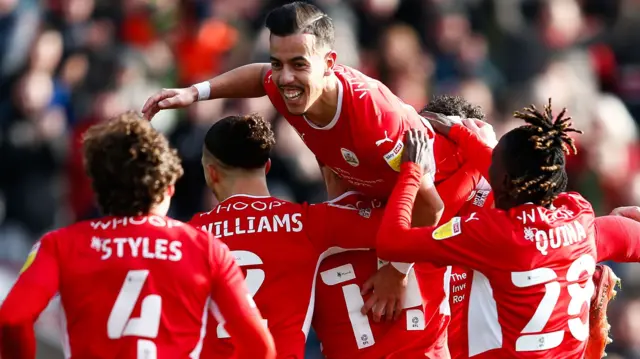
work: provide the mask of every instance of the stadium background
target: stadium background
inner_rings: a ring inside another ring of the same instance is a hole
[[[78,141],[86,127],[127,109],[140,109],[146,98],[161,87],[186,86],[250,61],[268,61],[268,34],[262,27],[267,10],[288,1],[239,0],[0,0],[0,300],[10,287],[31,245],[44,231],[96,215],[89,184],[83,173]],[[542,104],[551,95],[556,106],[568,106],[578,128],[586,131],[578,140],[580,154],[569,161],[571,187],[585,195],[602,215],[616,206],[640,204],[640,151],[636,118],[640,120],[640,0],[315,0],[335,20],[338,60],[382,81],[407,103],[420,108],[435,94],[456,93],[482,106],[499,136],[518,123],[509,118],[512,111],[530,103]],[[210,208],[216,202],[205,187],[200,166],[201,139],[211,122],[227,114],[257,111],[272,120],[278,141],[269,178],[270,187],[276,196],[297,201],[323,201],[325,194],[316,161],[291,128],[275,112],[267,98],[201,102],[184,111],[160,112],[153,123],[169,136],[184,160],[185,175],[179,183],[170,214],[179,219],[188,219],[193,213]],[[625,285],[610,311],[615,341],[609,348],[610,358],[640,358],[640,265],[615,265],[615,269]],[[60,358],[55,310],[47,310],[38,323],[41,349],[39,358]],[[317,342],[310,340],[311,358],[318,358]]]

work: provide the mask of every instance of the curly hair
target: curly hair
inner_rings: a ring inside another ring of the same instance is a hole
[[[105,122],[92,126],[83,137],[83,152],[85,169],[92,182],[92,186],[100,209],[105,215],[130,216],[147,214],[153,206],[161,203],[168,187],[174,184],[184,173],[176,150],[171,148],[166,138],[152,127],[150,123],[133,112],[127,112]]]
[[[275,136],[271,129],[270,123],[257,113],[253,113],[245,116],[232,116],[226,117],[216,122],[208,131],[204,140],[204,146],[206,150],[224,165],[232,168],[251,169],[257,169],[265,166],[269,159],[270,153],[275,144]]]
[[[525,121],[528,124],[517,128],[504,135],[507,147],[506,161],[507,171],[511,175],[513,188],[510,194],[513,198],[519,198],[525,202],[531,202],[545,206],[550,205],[560,193],[566,190],[568,179],[565,169],[566,155],[578,153],[573,139],[568,133],[581,133],[583,132],[572,128],[571,117],[565,117],[566,107],[554,118],[552,113],[551,100],[550,98],[542,113],[533,105],[520,112],[515,112],[514,117]]]
[[[480,120],[485,121],[485,114],[480,106],[470,104],[467,100],[459,96],[442,95],[438,96],[435,96],[420,112],[427,111],[442,114],[446,116],[458,116],[462,118],[474,118]]]

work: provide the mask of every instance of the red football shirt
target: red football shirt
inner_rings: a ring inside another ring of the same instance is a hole
[[[267,336],[260,326],[260,317],[249,297],[240,271],[225,245],[208,234],[183,223],[166,217],[151,215],[131,217],[106,217],[98,220],[81,222],[47,234],[34,246],[16,283],[0,308],[0,324],[19,325],[28,322],[33,323],[55,294],[59,292],[65,317],[66,334],[63,342],[66,357],[89,358],[181,358],[198,357],[204,334],[204,321],[209,298],[213,299],[226,319],[233,324],[229,329],[242,338],[246,335],[256,339],[256,331]],[[243,340],[248,349],[243,354],[247,358],[253,356],[249,343],[253,340]]]
[[[480,358],[582,358],[589,332],[588,319],[590,301],[594,290],[592,276],[597,262],[605,260],[636,261],[640,258],[638,238],[632,235],[639,232],[640,224],[623,218],[605,218],[602,222],[595,221],[592,206],[577,193],[562,193],[549,209],[531,204],[527,204],[505,211],[484,208],[467,216],[457,217],[437,228],[410,228],[411,212],[422,174],[414,163],[403,164],[403,171],[389,201],[378,235],[378,254],[383,258],[400,261],[414,261],[427,260],[439,265],[451,264],[464,266],[475,270],[469,296],[468,323],[474,334],[468,337],[469,356]]]
[[[338,80],[338,106],[334,118],[327,126],[318,127],[304,117],[290,114],[276,84],[271,79],[271,70],[264,77],[264,86],[268,96],[275,107],[295,129],[309,148],[319,160],[366,195],[385,200],[391,192],[399,171],[405,131],[411,128],[424,128],[432,139],[434,134],[429,123],[419,115],[414,108],[404,103],[379,81],[366,76],[357,70],[341,65],[336,65],[333,70]]]
[[[316,300],[313,326],[322,344],[322,352],[327,359],[390,358],[430,358],[448,358],[446,343],[445,329],[448,318],[438,313],[428,313],[425,317],[425,308],[414,270],[408,272],[408,284],[404,305],[404,314],[398,321],[383,321],[376,324],[370,316],[362,315],[360,311],[367,298],[360,295],[362,286],[385,262],[378,260],[375,251],[351,251],[330,256],[322,261],[316,281]],[[356,192],[348,192],[329,202],[356,209],[377,208],[381,207],[381,202],[368,200]],[[441,288],[444,282],[444,270],[439,277]],[[431,292],[436,292],[436,288],[430,287]]]
[[[190,223],[221,237],[231,250],[238,263],[246,273],[246,283],[274,338],[279,358],[303,358],[306,339],[311,323],[314,305],[314,285],[317,268],[326,256],[343,251],[347,248],[370,248],[374,245],[380,214],[375,214],[369,209],[360,211],[328,204],[308,205],[297,204],[270,197],[257,197],[245,195],[238,195],[228,198],[211,211],[195,215]],[[216,308],[210,317],[202,357],[213,358],[233,358],[234,346],[229,341],[224,325],[216,317]]]
[[[458,359],[469,358],[468,349],[468,324],[469,296],[471,285],[473,278],[473,271],[461,266],[452,266],[450,282],[449,298],[451,311],[451,320],[447,330],[449,348],[452,359]],[[493,199],[491,193],[491,188],[486,180],[483,177],[475,189],[471,194],[458,214],[459,216],[470,215],[475,212],[484,207],[489,208],[493,206]]]

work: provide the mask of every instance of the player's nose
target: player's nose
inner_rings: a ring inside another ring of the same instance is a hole
[[[292,71],[286,67],[284,67],[281,73],[281,76],[280,81],[281,85],[287,85],[292,84],[295,80],[295,76],[293,72],[294,71]]]

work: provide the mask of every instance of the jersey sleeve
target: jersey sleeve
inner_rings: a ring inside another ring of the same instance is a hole
[[[402,166],[402,170],[397,183],[387,204],[378,233],[376,250],[380,258],[388,260],[408,262],[431,262],[439,266],[443,266],[455,264],[481,270],[490,266],[496,259],[504,256],[505,246],[500,246],[500,234],[509,231],[509,222],[500,223],[494,217],[498,217],[488,210],[482,210],[463,217],[454,217],[448,222],[437,227],[431,227],[411,228],[411,214],[415,197],[419,187],[421,172],[420,168],[414,163],[407,163]],[[482,235],[491,232],[490,236]]]
[[[316,248],[321,253],[332,247],[338,247],[346,249],[367,249],[375,247],[376,234],[379,226],[382,215],[382,211],[373,209],[355,209],[339,205],[327,203],[310,205],[306,208],[306,232],[309,239]]]
[[[29,323],[16,326],[8,326],[0,327],[0,358],[21,359],[32,359],[36,358],[36,341],[34,329],[32,323]]]
[[[225,322],[225,328],[230,335],[235,346],[237,358],[273,358],[275,351],[273,340],[268,330],[262,324],[262,318],[244,282],[243,275],[234,258],[226,245],[219,240],[208,234],[211,254],[210,259],[212,271],[211,275],[212,279],[211,297],[217,306]]]
[[[595,236],[597,247],[598,262],[603,261],[628,262],[640,262],[640,223],[624,217],[618,216],[604,216],[595,219]]]
[[[475,166],[480,172],[483,177],[489,179],[488,170],[491,164],[491,161],[493,149],[482,141],[478,136],[464,126],[463,125],[455,124],[450,130],[448,137],[457,144],[464,158]]]
[[[438,192],[442,200],[445,204],[444,212],[440,221],[447,221],[459,213],[464,204],[477,186],[482,177],[475,165],[467,162],[450,177],[440,183],[436,187]]]
[[[58,292],[59,278],[59,270],[55,239],[52,234],[47,234],[38,242],[34,246],[29,254],[17,280],[0,308],[0,325],[12,325],[33,324],[52,298]]]

